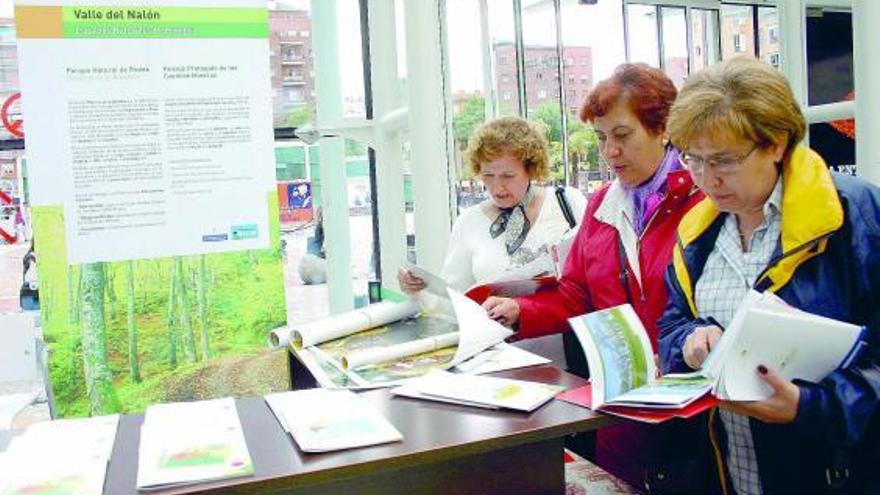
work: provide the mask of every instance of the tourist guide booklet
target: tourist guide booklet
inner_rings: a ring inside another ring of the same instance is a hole
[[[241,426],[234,399],[224,398],[194,402],[158,404],[149,406],[146,410],[140,436],[137,484],[139,490],[155,490],[213,480],[252,475],[254,468]]]
[[[401,303],[383,302],[316,322],[287,328],[290,346],[300,360],[312,373],[322,386],[356,388],[394,385],[405,379],[423,375],[432,369],[446,369],[454,367],[498,344],[511,335],[513,331],[490,319],[480,305],[449,288],[447,295],[453,308],[453,316],[442,314],[421,314],[416,304],[411,301]]]
[[[760,364],[770,367],[789,380],[798,379],[817,382],[833,370],[850,366],[864,346],[862,327],[812,314],[790,307],[774,294],[751,291],[737,310],[730,324],[699,371],[658,376],[651,346],[645,329],[632,307],[628,304],[605,309],[569,319],[570,323],[587,357],[591,377],[590,392],[591,408],[626,414],[626,408],[682,410],[688,408],[689,416],[699,412],[690,406],[698,400],[704,410],[719,400],[752,401],[764,399],[772,395],[772,389],[757,376],[756,368]],[[680,412],[671,412],[664,418],[681,417]],[[656,419],[657,413],[650,413],[648,417]]]
[[[6,451],[0,458],[0,495],[32,495],[55,494],[102,495],[107,468],[115,440],[119,416],[111,415],[80,419],[71,419],[43,422],[32,425],[22,434],[13,438]]]
[[[755,370],[758,365],[764,365],[777,371],[787,380],[800,379],[816,383],[837,368],[845,369],[852,364],[866,345],[864,327],[805,312],[789,305],[773,293],[750,291],[738,309],[721,338],[697,372],[679,376],[703,375],[713,380],[713,394],[722,400],[743,401],[761,400],[772,395],[772,388],[757,376]]]
[[[332,390],[321,388],[269,394],[265,396],[265,400],[286,432],[291,435],[303,452],[325,452],[395,442],[403,439],[402,434],[365,400],[349,390],[340,389]]]
[[[536,382],[484,376],[473,376],[451,373],[441,370],[435,370],[419,378],[411,380],[402,386],[391,390],[396,395],[480,407],[498,409],[509,409],[530,412],[547,402],[564,389],[564,387]]]

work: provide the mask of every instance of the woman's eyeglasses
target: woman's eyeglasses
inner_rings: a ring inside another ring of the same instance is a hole
[[[701,177],[707,165],[713,169],[716,174],[723,175],[727,175],[737,172],[752,153],[759,147],[756,142],[753,147],[746,153],[740,156],[727,155],[710,158],[703,158],[687,153],[681,154],[681,161],[685,168],[689,170],[691,174],[697,177]]]

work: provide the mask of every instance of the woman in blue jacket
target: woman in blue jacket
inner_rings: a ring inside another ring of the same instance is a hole
[[[749,289],[774,292],[786,302],[808,312],[867,326],[869,347],[852,367],[833,372],[819,382],[789,381],[761,364],[755,371],[775,392],[769,399],[752,402],[722,402],[719,414],[712,414],[711,434],[725,493],[749,494],[880,493],[880,288],[880,189],[859,179],[830,172],[821,157],[801,144],[806,123],[783,75],[755,59],[738,58],[717,65],[690,77],[672,108],[668,124],[671,139],[684,153],[681,160],[707,198],[685,215],[677,231],[679,237],[667,275],[670,302],[660,322],[659,350],[664,372],[682,372],[699,368]]]

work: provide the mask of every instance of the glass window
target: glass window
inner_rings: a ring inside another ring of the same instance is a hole
[[[779,22],[776,7],[758,7],[759,46],[760,58],[764,61],[778,68],[779,66],[779,41],[778,36]]]
[[[562,36],[564,57],[579,61],[576,65],[563,67],[568,115],[568,130],[567,134],[569,161],[569,183],[588,195],[611,177],[603,165],[599,158],[597,140],[591,127],[581,122],[579,116],[580,107],[595,83],[610,76],[614,68],[625,61],[623,8],[620,0],[604,0],[594,5],[584,5],[574,2],[562,2]]]
[[[692,49],[691,58],[691,72],[696,72],[718,61],[719,59],[719,14],[718,10],[691,9],[691,16]]]
[[[752,11],[752,6],[723,4],[721,11],[721,40],[722,60],[743,53],[754,54],[755,40]]]
[[[660,58],[658,42],[657,9],[654,5],[628,4],[626,8],[627,20],[627,31],[630,62],[643,62],[656,67],[660,67]]]
[[[677,87],[681,88],[688,73],[687,24],[684,8],[672,7],[661,7],[663,67],[665,72]]]
[[[562,140],[563,139],[556,29],[556,15],[551,2],[534,2],[526,6],[524,1],[522,13],[526,98],[526,117],[530,120],[538,122],[545,130],[550,141],[551,163],[551,181],[562,183],[565,179],[565,173]]]

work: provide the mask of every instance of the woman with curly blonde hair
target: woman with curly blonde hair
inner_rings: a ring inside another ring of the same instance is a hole
[[[528,264],[551,271],[553,267],[550,250],[570,228],[551,187],[537,185],[549,175],[548,142],[542,131],[533,124],[519,117],[503,117],[485,123],[472,134],[466,153],[468,170],[482,181],[489,196],[485,201],[461,212],[453,227],[442,275],[451,287],[463,291],[478,283],[483,283],[502,277],[504,272]],[[425,287],[424,281],[404,269],[398,273],[399,286],[407,293],[416,293]],[[576,219],[580,219],[586,207],[586,200],[578,190],[569,187],[564,193]]]

